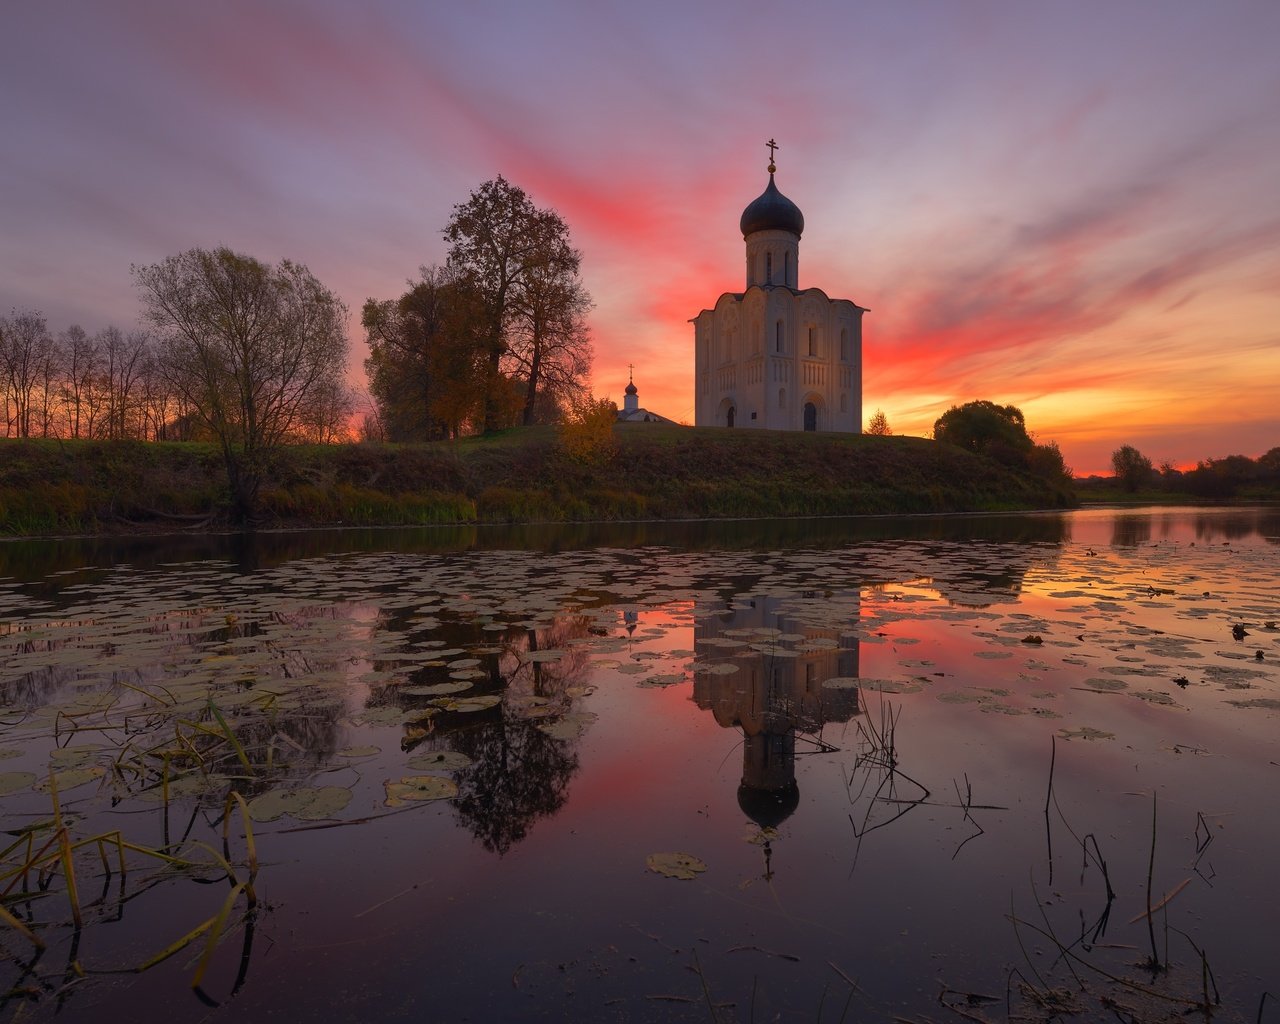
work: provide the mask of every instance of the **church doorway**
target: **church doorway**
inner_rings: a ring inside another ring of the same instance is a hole
[[[725,426],[731,428],[735,426],[736,420],[736,404],[733,397],[726,397],[721,402],[718,408],[715,424]]]
[[[817,431],[817,410],[816,405],[812,402],[806,402],[804,406],[803,415],[803,427],[804,431]]]

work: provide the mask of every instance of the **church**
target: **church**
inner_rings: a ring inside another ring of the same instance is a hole
[[[862,316],[867,310],[848,299],[831,299],[819,287],[799,288],[799,244],[805,220],[798,206],[780,192],[775,183],[774,142],[770,140],[769,180],[764,192],[746,207],[739,221],[746,249],[745,291],[722,293],[713,309],[705,309],[692,320],[695,331],[695,425],[860,433],[861,429]]]

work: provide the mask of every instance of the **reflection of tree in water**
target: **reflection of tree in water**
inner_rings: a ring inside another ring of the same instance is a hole
[[[503,855],[524,838],[536,819],[557,813],[567,797],[568,783],[580,764],[570,742],[551,738],[532,722],[500,712],[495,721],[451,733],[451,748],[470,756],[474,763],[458,775],[459,796],[452,802],[458,818],[488,850]]]
[[[984,608],[996,604],[1016,602],[1021,595],[1027,574],[1032,570],[1055,564],[1061,556],[1060,542],[1038,543],[974,542],[961,545],[925,546],[923,553],[933,575],[913,582],[930,587],[952,605],[967,608]],[[1048,525],[1058,524],[1060,536],[1064,532],[1061,519],[1055,516]]]
[[[586,648],[571,643],[587,635],[591,620],[583,614],[567,613],[555,616],[547,627],[513,627],[501,633],[485,630],[481,621],[461,620],[445,623],[442,632],[453,646],[476,650],[481,656],[483,675],[461,696],[501,694],[502,703],[487,711],[463,714],[444,711],[431,719],[426,730],[407,730],[404,745],[409,749],[452,750],[466,755],[474,762],[456,776],[460,794],[452,801],[456,816],[488,850],[503,855],[524,838],[536,819],[555,814],[566,801],[569,782],[580,766],[571,740],[554,738],[537,727],[539,722],[552,720],[572,710],[575,700],[586,692],[591,662]],[[554,651],[566,652],[555,660],[539,660],[529,655]],[[437,676],[421,671],[414,673],[415,681],[438,681]]]
[[[797,735],[827,750],[820,736],[825,722],[846,722],[860,712],[857,688],[825,689],[822,682],[835,677],[852,678],[858,676],[858,641],[837,628],[815,626],[787,613],[787,606],[801,600],[761,597],[744,606],[696,618],[695,645],[700,656],[694,682],[694,700],[702,709],[711,710],[721,727],[741,729],[743,737],[743,766],[737,801],[746,815],[762,828],[775,828],[793,813],[800,801],[795,769]],[[850,629],[857,623],[857,605],[852,606]],[[736,669],[721,673],[716,666]]]

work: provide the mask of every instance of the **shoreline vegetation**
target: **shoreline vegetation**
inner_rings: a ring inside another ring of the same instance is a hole
[[[264,529],[346,526],[382,526],[993,512],[1070,508],[1078,503],[1071,489],[946,444],[914,437],[822,434],[618,424],[607,442],[583,454],[552,427],[516,428],[491,436],[415,444],[292,445],[273,450],[265,460],[255,526]],[[212,443],[17,439],[0,442],[0,535],[130,534],[233,527],[232,501],[220,449]]]

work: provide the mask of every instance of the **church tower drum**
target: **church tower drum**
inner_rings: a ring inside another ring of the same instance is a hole
[[[831,299],[819,288],[800,289],[798,282],[799,243],[806,223],[798,206],[779,191],[775,181],[774,142],[770,140],[769,181],[764,191],[743,210],[739,225],[746,246],[746,279],[743,293],[723,293],[714,308],[695,316],[695,425],[854,432],[861,431],[861,319],[866,310],[849,300]]]

